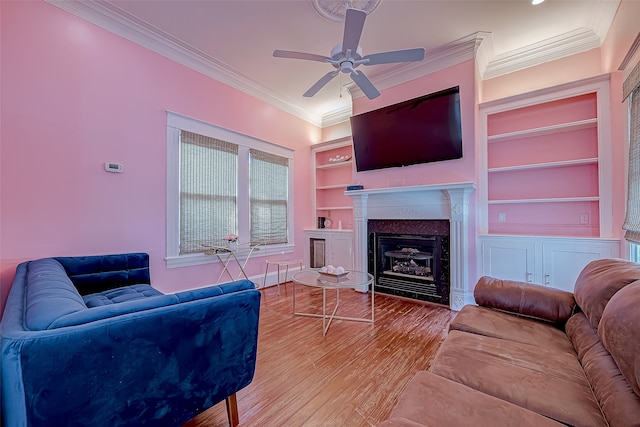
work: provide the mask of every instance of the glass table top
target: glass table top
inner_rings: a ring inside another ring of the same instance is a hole
[[[318,269],[308,269],[293,274],[292,279],[295,282],[303,285],[324,288],[353,288],[367,285],[372,282],[373,278],[371,274],[363,272],[349,270],[343,275],[337,276],[335,275],[321,274]]]

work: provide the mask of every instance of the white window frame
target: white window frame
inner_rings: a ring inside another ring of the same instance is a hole
[[[250,230],[249,168],[249,149],[253,148],[287,158],[289,162],[287,217],[288,242],[283,244],[266,245],[253,252],[252,258],[271,256],[277,254],[290,253],[294,251],[294,198],[293,173],[294,167],[293,150],[196,119],[167,110],[167,216],[166,261],[168,268],[180,267],[219,262],[218,257],[206,255],[203,253],[179,255],[180,234],[180,134],[182,130],[226,141],[238,145],[238,193],[237,197],[238,221],[238,231],[241,241],[248,238]],[[250,252],[248,248],[238,251],[238,257],[244,257]]]

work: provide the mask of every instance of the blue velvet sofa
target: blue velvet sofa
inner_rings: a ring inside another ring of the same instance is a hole
[[[96,256],[48,258],[19,263],[0,326],[2,365],[2,425],[6,427],[31,426],[179,426],[216,403],[226,400],[231,425],[239,423],[235,393],[252,382],[255,369],[260,297],[252,282],[244,280],[172,294],[163,294],[150,286],[149,257],[144,253]]]

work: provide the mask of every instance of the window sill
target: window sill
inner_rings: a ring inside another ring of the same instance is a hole
[[[185,267],[205,264],[218,263],[220,262],[217,256],[213,255],[206,255],[202,253],[179,256],[174,256],[165,258],[167,268],[172,268]],[[265,247],[261,247],[255,250],[251,255],[251,260],[258,258],[260,258],[294,252],[294,244],[284,244],[282,245],[270,245]],[[240,262],[244,262],[249,252],[249,248],[236,251],[235,255],[239,260]],[[224,253],[220,253],[224,262]]]

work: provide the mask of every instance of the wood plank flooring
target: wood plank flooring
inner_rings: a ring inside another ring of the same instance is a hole
[[[277,295],[276,287],[263,289],[256,372],[253,382],[237,394],[240,426],[346,426],[350,427],[373,426],[388,417],[405,385],[418,370],[427,369],[446,334],[448,326],[455,313],[444,307],[390,297],[377,293],[375,300],[375,324],[336,320],[331,325],[326,336],[322,336],[322,318],[292,316],[292,298],[293,284],[289,282],[285,286],[281,285],[281,296]],[[340,305],[337,314],[351,317],[370,316],[370,295],[344,289],[340,295]],[[222,402],[193,419],[182,427],[222,427],[228,425],[225,404]],[[296,311],[320,312],[322,301],[322,290],[296,285]],[[335,301],[335,293],[328,291],[327,296],[330,308]]]

